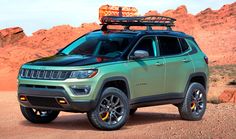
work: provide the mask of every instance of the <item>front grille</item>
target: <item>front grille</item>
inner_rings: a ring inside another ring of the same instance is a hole
[[[28,96],[27,98],[30,104],[34,106],[48,107],[57,108],[62,108],[62,106],[58,104],[55,98],[43,97]]]
[[[52,70],[43,70],[27,69],[21,69],[19,74],[21,78],[33,79],[50,80],[64,80],[70,77],[72,71],[68,71]]]

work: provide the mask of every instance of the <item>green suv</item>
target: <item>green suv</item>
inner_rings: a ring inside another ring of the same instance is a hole
[[[57,118],[60,111],[86,113],[91,124],[98,129],[107,130],[113,130],[121,128],[127,121],[129,116],[135,113],[137,108],[164,104],[173,104],[178,107],[181,118],[187,120],[200,120],[205,112],[206,106],[206,97],[208,85],[208,60],[206,56],[200,49],[194,39],[194,38],[182,32],[172,31],[171,28],[174,24],[175,19],[167,17],[157,16],[135,17],[115,17],[107,16],[102,19],[102,26],[101,30],[95,30],[80,37],[61,50],[55,55],[26,63],[20,68],[18,79],[18,99],[20,103],[21,112],[26,119],[34,123],[48,123]],[[125,29],[108,29],[109,25],[116,25],[123,26]],[[167,27],[167,30],[155,30],[151,28],[155,26]],[[148,28],[145,30],[137,30],[138,26],[143,26]],[[129,28],[136,25],[136,30]]]

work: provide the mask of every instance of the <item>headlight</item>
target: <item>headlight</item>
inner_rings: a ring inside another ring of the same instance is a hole
[[[71,78],[76,78],[81,79],[90,78],[94,77],[97,73],[98,71],[95,69],[88,69],[90,70],[86,70],[72,71],[70,77]]]

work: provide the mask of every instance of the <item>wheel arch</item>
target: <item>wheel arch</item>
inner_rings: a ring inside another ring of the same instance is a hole
[[[104,88],[109,87],[115,87],[123,91],[128,98],[129,100],[131,96],[130,95],[130,89],[128,81],[126,78],[127,77],[119,76],[113,76],[115,77],[111,77],[104,79],[100,88],[97,95],[96,100],[97,101],[99,100],[101,96],[104,89]],[[121,86],[124,85],[125,85],[125,87]]]
[[[208,88],[207,83],[208,81],[206,73],[202,72],[196,72],[198,73],[194,73],[190,74],[190,75],[185,88],[185,96],[186,94],[188,89],[191,83],[196,82],[202,84],[205,89],[207,90],[207,86]]]

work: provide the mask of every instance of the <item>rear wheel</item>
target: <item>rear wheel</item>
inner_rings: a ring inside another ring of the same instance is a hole
[[[186,95],[184,101],[180,104],[178,106],[179,112],[181,116],[182,119],[189,120],[198,120],[202,119],[203,114],[204,115],[206,107],[206,101],[207,103],[206,96],[206,92],[204,86],[199,83],[191,83],[189,87]]]
[[[129,105],[127,96],[122,91],[117,88],[111,87],[107,87],[103,92],[100,100],[98,103],[97,107],[93,110],[87,113],[88,118],[91,124],[96,128],[104,130],[115,130],[121,128],[127,121],[129,114]]]
[[[25,118],[29,121],[33,123],[48,123],[52,121],[57,118],[57,117],[59,113],[59,111],[48,110],[44,110],[29,108],[22,106],[20,106],[21,110],[22,113]]]

